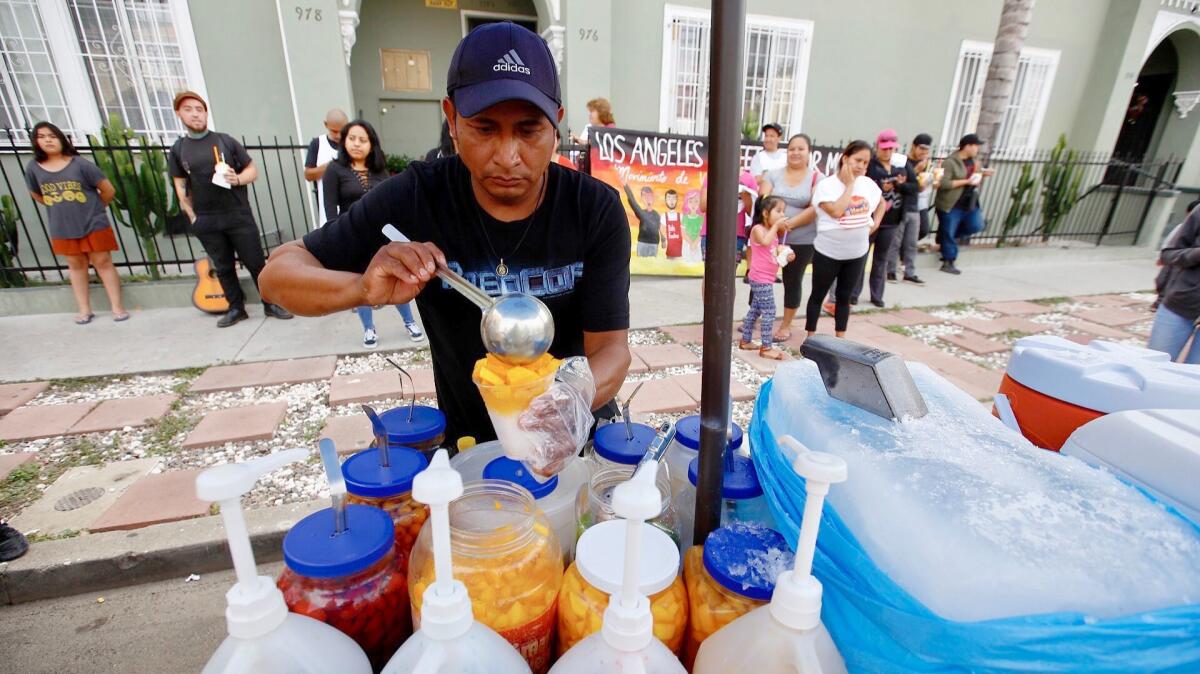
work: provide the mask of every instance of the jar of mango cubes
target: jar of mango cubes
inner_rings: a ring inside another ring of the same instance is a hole
[[[576,560],[567,570],[559,596],[558,623],[558,652],[560,656],[585,637],[600,630],[604,612],[612,595],[620,592],[624,569],[626,526],[623,520],[612,520],[589,528],[578,543]],[[679,567],[679,553],[675,542],[661,530],[651,527],[642,527],[642,537],[639,591],[648,597],[653,617],[653,634],[678,656],[682,650],[688,618],[687,596]]]
[[[687,549],[684,559],[684,574],[689,604],[689,626],[686,643],[685,666],[691,669],[701,643],[709,636],[730,622],[769,602],[778,574],[791,568],[793,564],[793,555],[782,535],[774,530],[754,524],[736,523],[711,532],[703,545]]]
[[[396,563],[393,524],[387,514],[377,508],[357,504],[345,506],[346,530],[334,536],[334,513],[330,507],[307,516],[290,529],[283,541],[284,569],[276,582],[289,610],[329,624],[353,639],[363,649],[377,672],[411,634],[410,617],[406,610],[408,600],[405,576]]]
[[[384,455],[379,448],[369,448],[351,457],[341,465],[347,491],[346,503],[359,503],[377,507],[388,513],[394,524],[396,548],[396,560],[402,572],[407,572],[409,556],[418,534],[428,515],[428,507],[411,499],[411,491],[414,477],[428,466],[427,458],[416,450],[404,447],[395,447],[388,450],[386,456],[388,465],[384,466]]]
[[[556,623],[557,599],[563,576],[562,555],[557,538],[529,491],[515,484],[496,480],[479,480],[465,485],[463,495],[449,505],[451,548],[455,578],[465,584],[471,599],[475,619],[494,630],[518,650],[536,674],[544,674],[550,666]],[[410,562],[409,584],[414,624],[419,627],[424,590],[435,580],[430,525],[426,523],[419,535]]]
[[[491,353],[476,362],[473,372],[473,380],[477,385],[498,439],[510,459],[525,461],[538,455],[534,435],[520,428],[518,419],[529,407],[532,400],[546,392],[552,383],[561,361],[545,353],[535,362],[523,365],[514,365]],[[530,464],[530,468],[547,477],[560,471],[571,458],[563,456],[557,463],[545,466]]]

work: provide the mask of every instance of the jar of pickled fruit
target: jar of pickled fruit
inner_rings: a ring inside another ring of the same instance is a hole
[[[528,490],[513,483],[495,480],[480,480],[464,485],[464,494],[449,505],[451,549],[455,579],[464,583],[470,596],[475,619],[498,633],[517,649],[537,674],[543,674],[549,669],[556,626],[557,598],[563,575],[562,555],[556,535]],[[430,523],[420,531],[410,562],[409,586],[414,624],[419,627],[424,590],[435,579]]]
[[[769,602],[778,574],[791,568],[793,564],[793,555],[782,535],[771,529],[752,524],[737,523],[711,532],[703,546],[693,546],[684,555],[684,575],[689,604],[689,624],[684,665],[690,670],[702,641],[730,622]]]
[[[396,560],[402,572],[406,573],[410,553],[417,536],[428,515],[428,507],[411,499],[412,479],[427,467],[428,461],[422,453],[406,447],[392,447],[387,452],[387,466],[383,466],[384,454],[377,448],[370,448],[354,455],[341,464],[346,484],[348,503],[358,503],[378,507],[390,515],[394,524],[396,548]]]
[[[574,554],[576,538],[575,501],[579,490],[587,481],[588,473],[583,461],[574,461],[567,465],[559,474],[542,481],[537,478],[520,462],[501,456],[493,459],[485,466],[482,475],[486,479],[512,482],[528,489],[535,499],[538,507],[543,512],[554,531],[562,549],[565,563],[569,564]]]
[[[611,495],[616,486],[628,480],[633,476],[636,466],[631,465],[606,468],[593,473],[585,488],[580,489],[577,497],[575,510],[579,535],[592,526],[601,522],[619,519],[612,508]],[[670,481],[664,466],[660,465],[656,478],[656,485],[662,496],[661,513],[646,523],[665,532],[678,546],[679,542],[679,518],[672,501]]]
[[[379,417],[386,431],[386,440],[390,448],[404,447],[414,449],[424,455],[427,460],[432,457],[434,451],[445,442],[446,419],[444,413],[435,408],[413,404],[391,409],[382,413]]]
[[[632,422],[628,424],[618,421],[597,428],[593,441],[585,450],[584,458],[591,472],[611,467],[636,465],[643,457],[653,443],[658,433],[656,429],[648,425]]]
[[[675,424],[676,435],[666,451],[663,461],[668,468],[673,500],[677,505],[680,515],[680,537],[685,548],[692,545],[694,518],[695,488],[688,478],[688,467],[691,461],[697,457],[700,444],[700,415],[692,415],[681,419]],[[743,445],[743,431],[737,424],[733,424],[731,437],[726,448],[726,452],[734,452]]]
[[[750,457],[734,453],[724,457],[721,494],[720,526],[724,526],[737,522],[756,524],[769,528],[774,528],[774,519],[771,513],[753,461]],[[688,466],[688,476],[693,496],[698,481],[699,459],[695,458]],[[682,503],[681,507],[694,506],[694,501]]]
[[[620,593],[624,569],[626,525],[622,520],[612,520],[589,528],[579,540],[576,560],[567,570],[559,596],[558,625],[558,652],[560,656],[582,639],[600,630],[604,613],[611,595]],[[639,572],[639,591],[648,597],[654,622],[653,634],[678,656],[682,650],[688,617],[687,597],[682,577],[679,571],[679,553],[675,542],[661,530],[651,527],[642,527],[641,562]]]
[[[334,514],[332,509],[321,510],[306,517],[295,525],[284,538],[283,551],[286,566],[277,581],[289,610],[329,624],[354,639],[362,647],[377,672],[411,633],[406,577],[395,561],[394,526],[388,514],[375,507],[355,504],[345,506],[346,530],[334,536]]]

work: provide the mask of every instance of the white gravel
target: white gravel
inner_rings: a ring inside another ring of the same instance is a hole
[[[137,375],[133,376],[78,380],[56,383],[28,404],[39,405],[97,402],[110,399],[169,394],[173,393],[175,387],[191,379],[174,375]]]

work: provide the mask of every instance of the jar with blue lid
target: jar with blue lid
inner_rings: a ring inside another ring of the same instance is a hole
[[[734,523],[711,532],[703,545],[691,547],[684,555],[684,577],[688,595],[690,621],[685,649],[686,657],[684,664],[690,671],[701,643],[709,636],[730,622],[768,603],[774,590],[776,578],[781,573],[792,568],[794,556],[782,535],[775,530],[754,524]]]
[[[345,531],[335,536],[334,511],[328,508],[309,515],[292,527],[283,540],[285,567],[277,581],[289,610],[329,624],[351,637],[363,648],[377,672],[411,633],[407,579],[396,563],[393,523],[387,513],[374,507],[354,503],[345,507]]]
[[[559,474],[541,482],[522,463],[502,456],[491,460],[484,468],[482,477],[487,480],[501,480],[517,484],[527,489],[535,498],[538,508],[542,510],[558,538],[566,563],[573,559],[576,537],[575,508],[576,497],[581,487],[587,483],[588,471],[583,461],[571,461]]]
[[[379,417],[386,432],[386,441],[390,447],[405,447],[414,449],[424,454],[427,460],[432,457],[435,450],[443,444],[445,439],[446,419],[444,413],[433,407],[411,404],[384,411]]]
[[[725,526],[735,522],[742,522],[761,525],[770,528],[774,527],[774,520],[766,500],[753,460],[749,457],[741,454],[731,453],[724,456],[721,495],[720,526]],[[697,457],[688,465],[688,479],[692,489],[687,492],[680,505],[681,508],[694,513],[696,486],[698,482],[699,458]],[[686,536],[685,543],[689,543],[692,532],[692,523],[689,519],[687,530],[683,532]]]
[[[681,418],[675,425],[676,433],[664,456],[663,462],[667,468],[673,500],[679,510],[681,542],[684,549],[691,545],[694,518],[695,488],[694,483],[688,479],[688,468],[692,461],[698,457],[699,453],[701,423],[699,414]],[[742,447],[744,438],[742,428],[734,423],[729,441],[726,448],[726,453],[732,453]]]
[[[600,427],[596,430],[593,441],[585,451],[584,458],[591,472],[619,466],[636,466],[654,442],[658,433],[655,428],[641,423],[614,422]]]
[[[428,461],[422,453],[408,447],[392,447],[385,452],[373,447],[358,453],[346,460],[341,466],[347,489],[346,502],[373,506],[384,510],[393,520],[396,549],[396,561],[402,572],[407,572],[408,558],[417,536],[428,515],[428,507],[413,500],[411,494],[413,479],[428,466]]]

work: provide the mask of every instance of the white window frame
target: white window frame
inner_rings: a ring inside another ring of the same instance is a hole
[[[65,0],[39,0],[38,5],[60,82],[70,107],[75,127],[80,134],[96,134],[104,124],[84,59],[79,48],[79,38]],[[189,88],[209,100],[194,32],[186,0],[169,0],[168,6],[176,29],[176,35]],[[210,109],[209,120],[210,127],[216,129],[215,119]]]
[[[747,14],[746,19],[747,30],[753,25],[764,27],[784,27],[801,33],[802,38],[791,98],[791,114],[789,120],[759,120],[761,124],[770,121],[784,122],[789,133],[797,133],[802,126],[808,72],[811,60],[811,50],[815,24],[809,20],[754,14]],[[673,21],[678,18],[702,19],[712,31],[711,12],[705,9],[681,5],[665,4],[663,16],[660,109],[659,132],[667,132],[673,122],[674,90],[671,81],[674,56],[670,33]],[[710,90],[708,78],[708,62],[702,64],[705,79],[702,86],[701,105],[706,106]],[[704,127],[708,125],[708,116],[704,117]],[[744,105],[745,90],[743,85],[742,100]]]
[[[1047,63],[1047,70],[1032,121],[1028,139],[1022,145],[1011,145],[997,149],[1003,151],[1035,150],[1049,102],[1061,55],[1061,50],[1029,47],[1022,47],[1019,60],[1041,60]],[[992,43],[968,40],[964,40],[961,44],[954,75],[949,93],[941,139],[941,144],[948,147],[957,143],[958,138],[951,138],[955,109],[960,102],[956,99],[964,72],[964,58],[969,52],[980,51],[986,53],[986,62],[989,66],[994,47]],[[986,66],[982,77],[986,78]],[[964,133],[971,133],[973,129],[968,129]],[[1011,99],[1006,105],[1011,105]]]
[[[65,90],[58,74],[59,70],[57,56],[47,35],[46,22],[40,10],[42,3],[33,0],[25,6],[33,10],[39,22],[41,30],[39,38],[45,42],[50,62],[54,89],[62,95],[64,108],[65,119],[54,120],[66,133],[71,134],[76,128],[78,116],[73,109],[72,103]],[[26,128],[31,127],[37,120],[30,119],[25,110],[21,109],[18,83],[12,81],[9,72],[0,72],[0,79],[4,82],[3,86],[11,96],[13,109],[27,124]],[[24,129],[14,128],[14,141],[23,144],[28,143],[28,139],[21,138]],[[39,82],[34,81],[44,104],[46,98],[42,93],[46,87]],[[22,31],[20,41],[25,42],[26,37]],[[0,10],[13,12],[12,6]],[[24,51],[27,56],[30,52]],[[9,140],[5,137],[0,140]]]

